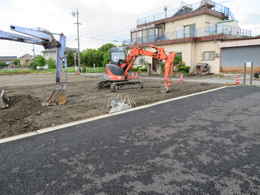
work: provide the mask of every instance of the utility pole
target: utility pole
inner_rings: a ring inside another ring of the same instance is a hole
[[[76,23],[75,23],[77,26],[77,41],[78,47],[77,52],[78,56],[77,54],[78,61],[77,59],[78,65],[78,71],[80,71],[80,40],[79,36],[80,38],[79,25],[82,23],[79,23],[79,13],[78,8],[76,11],[72,12],[72,14],[75,18],[76,16]]]
[[[33,45],[33,49],[32,50],[33,54],[33,58],[35,58],[36,54],[35,53],[35,45]]]

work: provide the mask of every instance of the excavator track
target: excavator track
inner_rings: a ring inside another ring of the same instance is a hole
[[[143,83],[140,81],[122,81],[120,82],[116,82],[112,83],[110,87],[111,91],[111,92],[115,92],[119,90],[126,89],[138,89],[138,88],[142,89],[143,87]]]
[[[98,83],[98,89],[110,88],[111,90],[111,92],[115,92],[119,90],[126,89],[135,89],[139,88],[142,89],[143,87],[143,82],[139,81],[112,81],[106,80],[108,81],[102,81]]]

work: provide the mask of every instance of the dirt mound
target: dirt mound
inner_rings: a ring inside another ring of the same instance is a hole
[[[11,102],[10,103],[10,108],[8,109],[0,110],[0,138],[11,136],[31,131],[37,130],[37,126],[34,125],[33,119],[38,115],[38,116],[43,112],[45,108],[43,107],[42,107],[40,99],[32,96],[30,95],[16,95],[18,96],[14,96],[10,97]]]

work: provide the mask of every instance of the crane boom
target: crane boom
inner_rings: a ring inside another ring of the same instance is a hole
[[[63,65],[66,66],[65,52],[66,44],[66,37],[62,34],[60,34],[60,39],[58,42],[55,38],[51,32],[39,28],[37,29],[28,28],[17,26],[12,25],[11,24],[10,29],[19,33],[24,34],[24,35],[17,34],[3,31],[0,31],[0,40],[6,40],[20,42],[24,43],[40,45],[44,47],[46,49],[57,48],[56,70],[56,83],[60,83],[61,77],[61,72]],[[23,36],[26,35],[28,36]]]
[[[34,37],[42,40],[49,41],[51,42],[54,38],[52,34],[49,31],[45,30],[44,30],[40,28],[32,29],[34,28],[28,28],[12,25],[10,26],[11,30],[18,32],[19,33],[20,33],[31,36],[32,37]]]
[[[39,39],[32,38],[25,36],[21,35],[8,32],[0,31],[0,39],[4,40],[8,40],[13,41],[26,43],[33,44],[42,45],[43,41]]]

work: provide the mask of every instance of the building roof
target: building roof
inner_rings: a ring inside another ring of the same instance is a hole
[[[143,24],[137,25],[137,28],[140,28],[151,25],[156,25],[158,24],[172,22],[189,18],[202,15],[208,15],[216,17],[224,20],[225,19],[228,17],[224,15],[225,14],[213,10],[206,7],[202,7],[198,9],[190,12],[187,12],[187,10],[181,13],[180,12],[176,15],[164,19],[158,20],[151,22]]]
[[[41,52],[43,53],[56,53],[57,49],[58,48],[53,48],[51,49],[46,49]]]
[[[19,58],[30,58],[34,57],[30,54],[24,54],[24,55]]]
[[[17,56],[0,56],[0,61],[10,61],[18,59],[17,58]]]
[[[205,14],[220,18],[220,19],[233,20],[234,18],[233,14],[232,13],[229,8],[219,3],[217,3],[211,0],[201,0],[201,1],[191,4],[187,4],[184,2],[182,2],[180,7],[178,8],[174,8],[166,7],[164,8],[164,12],[160,11],[143,16],[144,17],[139,17],[137,21],[137,28],[143,28],[149,26],[180,20]]]
[[[53,49],[46,49],[41,52],[43,53],[56,53],[57,49],[55,48],[51,48]],[[72,48],[66,47],[65,52],[73,51],[77,51],[77,49],[76,48]]]
[[[238,47],[257,46],[258,45],[259,47],[260,43],[260,36],[255,36],[257,37],[241,38],[232,38],[223,40],[223,41],[220,45],[221,48],[225,48]]]

